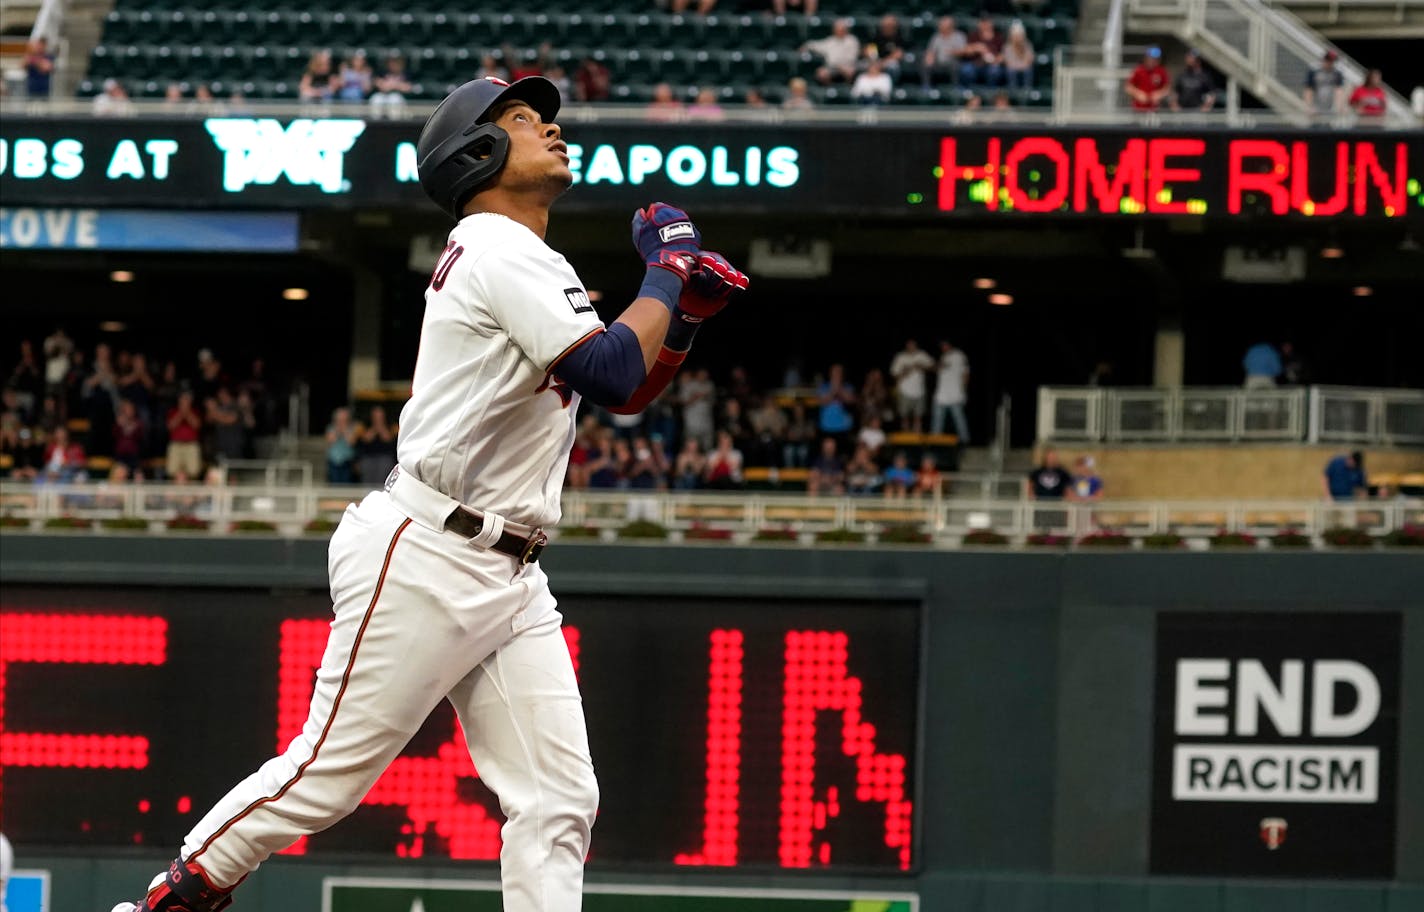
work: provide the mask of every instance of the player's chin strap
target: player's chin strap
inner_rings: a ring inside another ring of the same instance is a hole
[[[143,901],[139,903],[136,912],[220,912],[232,903],[231,890],[221,890],[209,884],[203,871],[197,864],[184,863],[181,859],[175,859],[159,884],[151,888]]]

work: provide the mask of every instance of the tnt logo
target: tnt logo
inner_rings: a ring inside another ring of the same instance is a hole
[[[227,192],[240,192],[250,184],[271,185],[284,175],[291,184],[299,186],[317,185],[324,193],[333,194],[349,191],[351,185],[343,177],[344,157],[365,129],[365,122],[353,119],[295,119],[285,128],[275,119],[222,118],[205,120],[205,126],[224,155],[223,187]]]

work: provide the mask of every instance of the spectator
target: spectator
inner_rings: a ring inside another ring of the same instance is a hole
[[[38,37],[29,41],[22,63],[24,70],[27,97],[31,99],[48,99],[51,93],[53,73],[55,69],[55,55],[49,51],[46,37]]]
[[[818,0],[770,0],[771,11],[778,16],[785,16],[792,8],[800,10],[806,16],[815,16],[818,9]]]
[[[1325,491],[1327,498],[1338,501],[1354,500],[1361,489],[1368,493],[1368,487],[1364,470],[1364,458],[1362,450],[1335,456],[1326,465],[1323,477]]]
[[[785,433],[785,439],[782,449],[782,467],[807,467],[810,458],[809,453],[810,444],[816,433],[816,427],[807,416],[805,405],[798,401],[792,405]]]
[[[890,401],[890,396],[886,387],[884,372],[879,368],[872,368],[867,373],[859,394],[859,422],[863,425],[873,417],[880,419],[882,423],[894,420],[896,413]]]
[[[948,78],[952,83],[958,81],[961,58],[968,45],[967,37],[956,26],[952,16],[943,16],[938,20],[935,34],[931,38],[923,54],[921,64],[921,80],[925,89]]]
[[[509,81],[509,72],[499,61],[494,54],[485,54],[481,59],[481,63],[475,74],[475,78],[495,78],[505,81]]]
[[[585,414],[581,420],[571,448],[566,477],[566,486],[573,489],[582,489],[588,487],[588,463],[597,444],[598,421],[595,415]]]
[[[703,477],[705,487],[713,489],[733,489],[742,487],[743,456],[739,449],[735,449],[732,435],[724,430],[717,433],[716,448],[708,455]]]
[[[165,463],[166,476],[177,483],[185,483],[201,475],[203,463],[199,440],[202,428],[202,420],[195,410],[193,393],[185,390],[179,393],[176,405],[167,415],[168,441]]]
[[[1112,385],[1114,369],[1112,363],[1106,360],[1096,362],[1086,381],[1086,385],[1090,387],[1106,387]]]
[[[1126,89],[1134,110],[1145,112],[1158,110],[1162,102],[1171,92],[1170,79],[1166,69],[1161,64],[1161,49],[1155,45],[1147,49],[1141,62],[1131,73],[1126,84]]]
[[[749,87],[746,91],[744,96],[743,103],[747,108],[762,110],[770,109],[766,99],[759,90],[754,87]]]
[[[198,112],[204,112],[212,109],[216,106],[216,101],[210,87],[205,83],[199,82],[194,89],[194,98],[191,107]]]
[[[148,370],[146,355],[140,352],[132,355],[127,371],[120,374],[117,380],[118,397],[122,400],[128,400],[134,403],[139,421],[147,427],[153,419],[153,400],[156,384]]]
[[[0,395],[0,454],[9,455],[12,460],[9,475],[13,480],[28,480],[35,478],[42,462],[43,448],[32,427],[28,411],[21,404],[16,390],[7,388]]]
[[[1216,91],[1211,75],[1205,70],[1199,51],[1190,48],[1186,53],[1183,69],[1175,79],[1170,100],[1170,107],[1173,112],[1188,111],[1197,111],[1206,112],[1213,109],[1216,99]]]
[[[1277,378],[1281,375],[1283,367],[1279,352],[1271,343],[1262,341],[1250,347],[1243,358],[1245,377],[1244,385],[1247,390],[1261,388],[1271,388],[1276,386]]]
[[[772,396],[765,396],[749,417],[749,422],[755,438],[750,458],[755,465],[776,465],[782,460],[789,423],[785,411],[780,407]]]
[[[892,80],[898,80],[902,67],[906,42],[898,19],[893,13],[886,13],[880,18],[876,29],[862,49],[862,55],[865,61],[863,69],[867,69],[871,61],[878,60],[884,72],[888,74]]]
[[[925,496],[932,497],[939,491],[942,476],[932,454],[927,453],[922,456],[920,464],[911,493],[915,497]]]
[[[991,106],[993,110],[1000,111],[1012,108],[1012,100],[1007,90],[1001,89],[996,92]]]
[[[404,57],[398,53],[393,53],[387,57],[382,74],[374,79],[374,93],[369,97],[373,112],[376,116],[398,117],[404,112],[407,94],[413,92],[413,85],[409,78]]]
[[[1028,474],[1026,482],[1026,493],[1032,500],[1062,500],[1073,483],[1072,475],[1060,465],[1057,452],[1051,448],[1043,452],[1042,463]]]
[[[1035,49],[1028,39],[1025,27],[1022,22],[1015,20],[1010,25],[1007,39],[1003,47],[1002,58],[1008,88],[1026,90],[1033,87],[1033,69],[1035,61]]]
[[[360,482],[368,486],[382,487],[397,461],[396,450],[397,432],[389,422],[384,408],[379,405],[372,405],[367,425],[360,430],[355,447]]]
[[[709,86],[700,89],[693,104],[688,107],[686,111],[687,119],[693,121],[716,122],[725,120],[725,114],[717,99],[717,91]]]
[[[940,342],[940,350],[934,399],[934,409],[931,421],[931,433],[943,434],[947,426],[946,417],[952,419],[959,446],[967,446],[971,440],[965,410],[969,377],[969,363],[966,355],[946,340]]]
[[[1067,495],[1067,499],[1077,502],[1092,502],[1102,499],[1104,485],[1102,479],[1096,474],[1094,457],[1085,455],[1076,460],[1072,483]]]
[[[586,467],[588,475],[588,484],[590,488],[609,489],[620,487],[621,477],[620,467],[615,458],[615,442],[612,431],[606,428],[600,428],[595,438],[596,442],[590,453]]]
[[[45,393],[53,395],[62,395],[66,376],[69,369],[71,353],[75,345],[67,335],[62,327],[56,327],[53,333],[45,339],[42,345],[45,362],[44,376],[45,380]]]
[[[636,436],[630,449],[630,457],[624,468],[624,473],[629,488],[637,490],[666,490],[668,468],[665,455],[661,446],[654,446],[646,436]]]
[[[84,350],[76,348],[71,352],[69,368],[65,376],[62,403],[62,414],[66,417],[80,417],[85,412],[84,393],[84,382],[89,375]]]
[[[373,81],[373,73],[365,52],[357,48],[340,65],[335,93],[338,100],[350,103],[363,103],[371,93]]]
[[[553,59],[553,48],[549,42],[543,42],[536,51],[520,53],[513,50],[510,46],[506,44],[505,57],[510,63],[510,82],[516,81],[531,76],[545,75]]]
[[[6,382],[5,387],[9,390],[14,390],[26,409],[33,409],[44,393],[46,382],[37,359],[32,341],[28,339],[22,339],[20,343],[20,353],[18,362]]]
[[[696,14],[705,16],[715,8],[716,0],[696,0]],[[680,14],[685,12],[690,4],[691,0],[670,0],[669,8],[671,12]]]
[[[652,98],[646,109],[646,115],[648,120],[656,122],[674,122],[681,117],[683,109],[683,103],[676,98],[669,83],[663,82],[657,84],[653,87]]]
[[[574,75],[575,95],[578,101],[588,103],[606,101],[611,95],[611,73],[605,65],[590,56],[581,62]]]
[[[926,375],[934,366],[934,362],[928,354],[919,348],[915,339],[908,339],[904,348],[893,359],[890,366],[890,372],[896,384],[897,408],[901,430],[917,433],[922,432],[925,407]]]
[[[1338,58],[1337,52],[1332,49],[1325,52],[1319,65],[1307,73],[1303,94],[1303,98],[1308,110],[1317,117],[1324,117],[1343,112],[1345,101],[1345,83],[1343,74],[1335,65]]]
[[[867,68],[856,76],[850,92],[850,97],[864,105],[877,105],[889,103],[893,87],[891,75],[884,70],[879,59],[872,59],[867,63]]]
[[[99,117],[112,116],[130,116],[133,112],[133,107],[128,93],[124,86],[115,78],[107,78],[103,84],[103,91],[99,94],[95,95],[92,103],[94,115]]]
[[[723,405],[722,421],[718,430],[726,432],[732,436],[734,446],[743,451],[753,436],[749,425],[743,414],[740,400],[733,398],[728,398]]]
[[[833,82],[850,82],[856,76],[856,63],[860,53],[860,41],[850,32],[850,20],[838,19],[833,23],[831,35],[821,39],[806,42],[799,49],[801,53],[811,52],[822,57],[822,64],[817,70],[816,79],[825,86]]]
[[[552,82],[558,90],[561,98],[566,99],[573,97],[572,83],[564,67],[555,63],[550,66],[543,75]]]
[[[1280,347],[1280,354],[1282,362],[1282,371],[1280,378],[1283,384],[1293,386],[1304,386],[1308,381],[1307,368],[1303,359],[1296,351],[1292,342],[1284,340]]]
[[[844,367],[840,364],[832,364],[829,370],[827,380],[818,386],[817,395],[819,405],[818,428],[820,435],[832,438],[841,452],[846,450],[850,435],[855,423],[851,409],[856,399],[854,389],[844,378]]]
[[[844,492],[845,467],[838,454],[837,442],[833,437],[822,438],[819,454],[809,468],[807,492],[813,496],[823,493],[840,494]]]
[[[57,483],[82,482],[87,478],[87,457],[81,444],[70,439],[67,428],[62,426],[54,429],[50,434],[44,451],[41,475],[41,480]]]
[[[878,458],[881,449],[887,440],[887,436],[882,427],[882,422],[878,415],[871,415],[865,421],[856,437],[858,446],[866,449],[872,458]]]
[[[802,77],[793,77],[787,83],[787,93],[781,103],[782,110],[791,111],[808,111],[815,107],[809,95],[808,82]]]
[[[256,423],[249,407],[244,413],[228,386],[219,387],[216,396],[206,402],[208,426],[213,429],[213,443],[215,456],[223,462],[242,459],[246,452],[251,426]]]
[[[264,358],[254,358],[249,369],[249,376],[238,385],[239,396],[247,395],[256,419],[254,435],[262,437],[276,432],[276,402],[272,399],[268,386]]]
[[[133,401],[124,398],[120,403],[112,430],[113,442],[112,450],[116,462],[125,466],[132,475],[139,474],[146,447],[146,428]]]
[[[322,103],[329,102],[335,93],[339,84],[338,76],[333,71],[331,54],[330,50],[317,50],[310,56],[308,65],[299,82],[298,97],[304,103]]]
[[[350,408],[338,407],[333,411],[331,421],[325,432],[326,443],[327,481],[333,484],[349,484],[356,481],[354,467],[356,435],[356,430],[352,422]]]
[[[882,483],[879,469],[869,448],[864,445],[856,446],[852,459],[845,466],[846,489],[849,494],[854,495],[871,494],[877,491]]]
[[[111,455],[112,439],[102,433],[102,429],[112,427],[118,404],[118,381],[113,365],[110,349],[107,344],[101,343],[96,346],[93,368],[81,383],[81,396],[85,406],[84,410],[90,426],[95,432],[95,436],[89,441],[91,454],[106,456]]]
[[[678,396],[682,408],[683,430],[684,436],[697,439],[704,449],[710,448],[713,437],[713,414],[715,389],[706,368],[683,373],[679,381]]]
[[[681,490],[690,490],[700,487],[707,465],[707,458],[699,441],[694,437],[688,437],[683,442],[683,447],[675,462],[674,469],[674,488]]]
[[[221,362],[210,349],[204,348],[199,351],[197,357],[199,369],[199,377],[195,384],[195,391],[197,398],[204,401],[215,397],[219,388],[230,383],[229,379],[223,370]]]
[[[894,455],[891,465],[884,471],[884,492],[886,497],[892,499],[904,499],[915,484],[916,478],[916,472],[908,466],[908,458],[904,452],[898,452]]]
[[[170,109],[182,106],[185,99],[182,85],[177,82],[170,82],[166,87],[163,99],[163,105]]]
[[[960,80],[967,85],[979,84],[993,86],[998,85],[1004,80],[1003,54],[1004,38],[995,27],[990,16],[986,13],[980,15],[974,34],[970,37],[962,57]]]
[[[1348,102],[1351,109],[1363,123],[1381,124],[1387,109],[1387,99],[1383,86],[1381,69],[1370,69],[1364,84],[1356,87],[1350,96]]]

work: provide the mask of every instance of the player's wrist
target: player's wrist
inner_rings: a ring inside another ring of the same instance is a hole
[[[683,291],[687,275],[686,271],[680,271],[671,265],[649,264],[646,270],[644,279],[637,296],[654,298],[668,308],[670,314],[676,310],[678,300]]]

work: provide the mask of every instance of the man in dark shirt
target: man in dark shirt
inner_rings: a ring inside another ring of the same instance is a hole
[[[1049,449],[1044,452],[1042,465],[1035,468],[1029,473],[1027,479],[1029,496],[1036,500],[1062,500],[1073,483],[1072,475],[1060,465],[1056,451]]]
[[[1331,459],[1324,469],[1324,483],[1327,496],[1334,500],[1354,500],[1357,489],[1368,489],[1363,467],[1363,453],[1358,450],[1349,454],[1342,454]]]
[[[1176,111],[1210,111],[1214,106],[1216,98],[1213,81],[1209,73],[1204,69],[1199,52],[1194,49],[1187,51],[1182,72],[1178,74],[1173,86],[1173,93],[1171,97],[1171,110]]]

